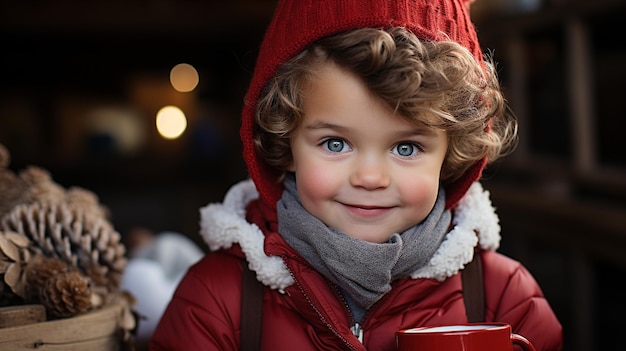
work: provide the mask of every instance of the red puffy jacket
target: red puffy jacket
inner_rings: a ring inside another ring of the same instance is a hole
[[[359,342],[350,329],[353,324],[349,310],[338,290],[316,271],[275,232],[263,226],[260,214],[248,213],[247,217],[265,229],[263,235],[254,225],[248,224],[242,216],[241,206],[249,200],[250,194],[227,197],[224,205],[209,205],[203,215],[203,234],[210,247],[215,250],[191,268],[181,282],[151,339],[151,350],[239,350],[242,279],[242,260],[247,259],[250,266],[257,271],[257,278],[266,285],[263,300],[262,350],[312,350],[395,350],[395,331],[403,328],[467,322],[459,270],[468,260],[464,258],[460,267],[451,270],[455,256],[447,255],[445,260],[440,260],[442,253],[454,251],[443,243],[423,275],[431,274],[433,278],[404,278],[393,283],[393,288],[369,310],[362,323],[363,343]],[[486,305],[486,321],[505,322],[511,324],[513,331],[527,337],[538,350],[562,350],[561,326],[533,277],[521,264],[494,251],[486,249],[499,241],[499,237],[485,235],[479,231],[489,232],[490,216],[482,216],[476,228],[467,227],[477,232],[483,267]],[[464,209],[462,201],[454,216],[464,211],[463,219],[485,211],[481,206]],[[453,246],[464,247],[463,252],[473,252],[473,244],[460,240]],[[468,197],[482,198],[482,187],[469,192]],[[281,267],[267,269],[270,257],[279,261]],[[448,272],[444,280],[433,272]],[[468,225],[466,221],[455,225],[460,228]],[[454,240],[453,230],[445,241]],[[448,266],[441,271],[442,261]]]

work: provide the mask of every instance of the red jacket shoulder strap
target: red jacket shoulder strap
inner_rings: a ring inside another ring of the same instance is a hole
[[[250,270],[246,261],[242,261],[242,295],[241,312],[240,321],[241,319],[240,348],[241,351],[255,351],[260,349],[262,330],[262,321],[263,299],[264,286],[257,280],[255,272]]]
[[[469,322],[481,322],[485,321],[485,302],[482,263],[480,252],[475,251],[473,260],[465,266],[461,273],[463,293],[467,316]]]

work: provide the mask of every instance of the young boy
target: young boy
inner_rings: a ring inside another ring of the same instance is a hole
[[[515,332],[527,337],[538,350],[561,350],[562,338],[560,324],[531,274],[520,264],[495,252],[500,241],[498,220],[487,194],[477,182],[484,166],[509,150],[516,136],[516,121],[508,116],[491,62],[484,61],[469,14],[469,4],[461,0],[296,0],[280,1],[262,44],[243,113],[241,136],[251,179],[232,187],[222,204],[211,204],[201,210],[201,233],[212,251],[186,273],[152,338],[152,350],[239,350],[242,319],[242,271],[248,266],[263,285],[262,303],[261,350],[395,350],[395,331],[410,327],[468,322],[461,271],[479,256],[484,289],[484,321],[507,322]]]

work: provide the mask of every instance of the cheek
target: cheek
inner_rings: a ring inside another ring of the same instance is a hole
[[[418,208],[420,213],[423,212],[429,213],[436,201],[439,187],[439,181],[438,177],[426,176],[424,177],[413,177],[411,181],[401,182],[399,186],[400,193],[403,199],[403,201],[406,205]]]
[[[339,178],[339,175],[323,167],[302,167],[296,170],[296,176],[299,195],[303,203],[307,203],[330,196],[335,192]]]

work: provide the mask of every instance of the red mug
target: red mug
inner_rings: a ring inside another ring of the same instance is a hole
[[[464,323],[461,324],[403,329],[396,332],[396,341],[397,351],[483,351],[488,350],[509,351],[513,351],[513,345],[520,345],[524,351],[536,351],[534,347],[527,339],[520,335],[513,333],[509,324],[501,323]]]

